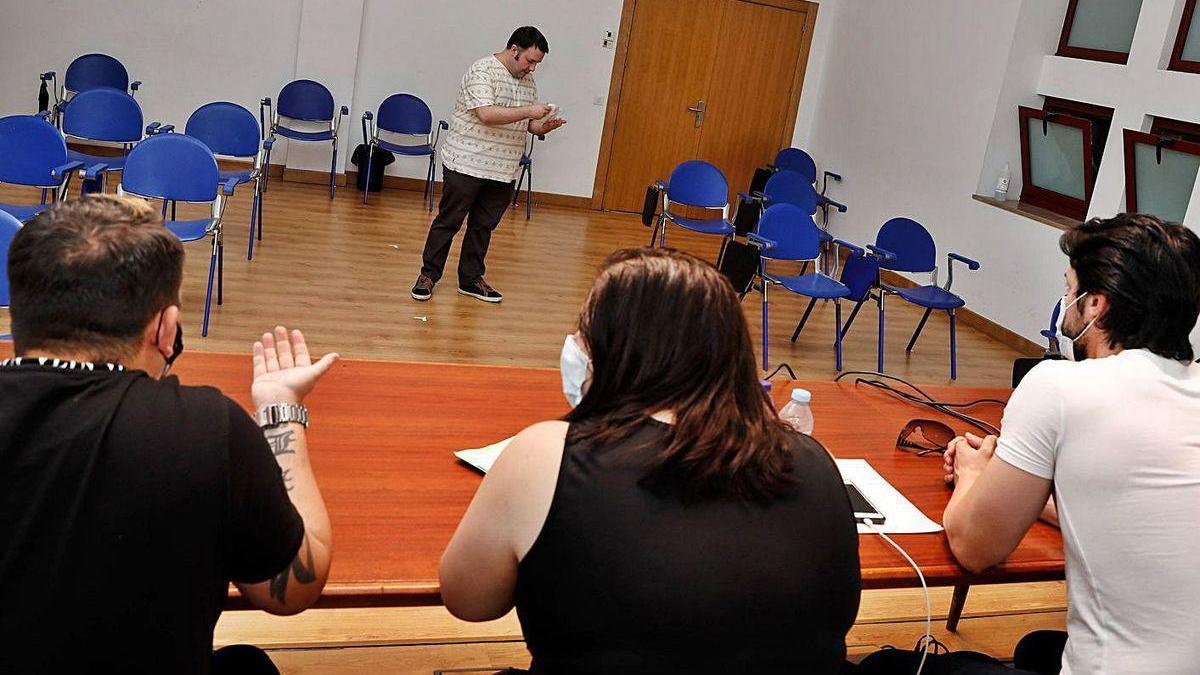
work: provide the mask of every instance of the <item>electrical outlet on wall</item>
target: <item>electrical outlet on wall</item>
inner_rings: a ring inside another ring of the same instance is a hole
[[[593,98],[593,105],[598,106],[603,106],[605,103],[605,97],[602,95],[598,95]]]
[[[615,43],[615,35],[614,31],[608,30],[604,32],[604,36],[602,42],[602,46],[609,49],[613,48]]]

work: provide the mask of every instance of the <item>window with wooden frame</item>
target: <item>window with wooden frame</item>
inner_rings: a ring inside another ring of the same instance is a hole
[[[1020,201],[1077,220],[1085,219],[1092,195],[1096,175],[1103,153],[1113,114],[1110,108],[1047,97],[1042,109],[1019,106],[1019,115],[1023,177]]]
[[[1062,56],[1123,64],[1127,62],[1143,0],[1070,0],[1066,14],[1058,48],[1057,55]]]
[[[1200,73],[1200,4],[1195,0],[1186,0],[1179,28],[1169,64],[1168,69],[1194,73]]]
[[[1123,129],[1127,211],[1152,214],[1170,222],[1183,222],[1200,167],[1200,125],[1156,117],[1149,133]]]

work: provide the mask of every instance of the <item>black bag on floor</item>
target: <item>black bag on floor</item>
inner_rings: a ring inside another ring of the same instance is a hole
[[[651,185],[647,189],[641,214],[643,225],[647,227],[654,227],[656,214],[661,201],[661,191],[657,185]]]
[[[369,181],[369,192],[381,192],[386,166],[394,162],[395,158],[394,154],[386,150],[376,148],[372,154]],[[351,163],[358,167],[356,185],[358,190],[362,191],[368,187],[368,177],[366,173],[367,163],[367,146],[361,143],[355,149],[351,158]]]
[[[730,239],[726,244],[721,254],[717,268],[728,277],[736,292],[742,297],[750,290],[755,276],[758,272],[761,254],[760,249],[753,245]]]

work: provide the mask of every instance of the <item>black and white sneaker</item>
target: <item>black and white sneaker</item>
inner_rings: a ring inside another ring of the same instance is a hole
[[[488,303],[498,303],[502,301],[503,297],[501,293],[495,289],[491,287],[481,279],[480,280],[467,286],[459,286],[458,293],[475,298]]]
[[[426,301],[431,298],[434,282],[428,275],[420,274],[414,286],[411,291],[411,295],[415,300],[422,301]]]

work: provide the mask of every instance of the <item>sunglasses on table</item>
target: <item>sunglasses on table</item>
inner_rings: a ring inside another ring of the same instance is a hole
[[[915,419],[908,422],[897,437],[896,446],[898,450],[914,453],[918,456],[924,456],[932,454],[942,455],[951,441],[957,436],[953,429],[944,423],[938,421],[925,419]]]

